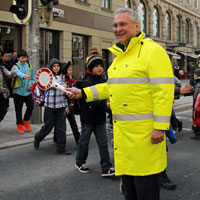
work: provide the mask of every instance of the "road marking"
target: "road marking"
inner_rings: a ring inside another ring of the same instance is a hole
[[[183,128],[183,130],[189,131],[193,131],[192,130],[191,128]]]

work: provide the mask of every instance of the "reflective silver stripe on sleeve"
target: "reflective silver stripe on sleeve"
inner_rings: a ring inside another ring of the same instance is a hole
[[[99,94],[96,88],[96,86],[91,86],[90,89],[93,95],[93,100],[98,100],[99,98]]]
[[[156,122],[165,123],[169,123],[170,121],[170,116],[162,116],[154,115],[154,121]]]
[[[140,114],[130,115],[124,114],[126,115],[120,114],[113,114],[113,118],[114,120],[123,121],[131,121],[144,120],[153,119],[153,113],[142,113]]]
[[[126,77],[124,78],[112,78],[108,79],[108,83],[111,84],[136,84],[149,83],[149,78],[147,77]]]
[[[174,78],[167,77],[163,77],[161,78],[154,78],[150,79],[150,83],[151,85],[162,84],[174,84]]]

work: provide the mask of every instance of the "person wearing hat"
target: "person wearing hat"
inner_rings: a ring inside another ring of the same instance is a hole
[[[112,167],[110,160],[107,142],[106,129],[106,100],[101,100],[87,103],[84,99],[80,99],[80,104],[81,112],[80,116],[81,124],[81,133],[78,145],[78,149],[76,157],[76,162],[75,166],[79,172],[84,173],[89,173],[90,169],[87,167],[85,165],[88,155],[89,142],[92,132],[95,134],[97,144],[99,149],[100,155],[102,171],[102,177],[110,176],[114,176],[115,172],[111,167]],[[84,87],[94,85],[99,83],[103,83],[106,81],[102,75],[104,70],[104,66],[103,59],[99,56],[91,56],[87,63],[87,77],[82,85]]]
[[[66,115],[68,111],[68,101],[62,91],[57,89],[53,87],[51,87],[45,92],[44,113],[44,124],[40,130],[35,134],[34,143],[34,148],[39,151],[40,144],[41,142],[52,130],[54,127],[54,134],[56,138],[56,153],[59,154],[67,155],[71,154],[71,152],[66,150],[65,148],[66,142]],[[50,69],[52,72],[55,80],[57,84],[64,85],[66,83],[62,81],[61,66],[60,67],[61,64],[58,59],[54,58],[50,60]]]

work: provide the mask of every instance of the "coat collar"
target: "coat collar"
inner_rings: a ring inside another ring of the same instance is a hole
[[[145,37],[145,36],[144,32],[139,32],[141,33],[137,36],[132,38],[131,39],[126,49],[125,49],[124,45],[123,45],[119,43],[114,44],[112,47],[108,48],[113,54],[117,56],[123,53],[123,52],[127,52],[131,49]]]

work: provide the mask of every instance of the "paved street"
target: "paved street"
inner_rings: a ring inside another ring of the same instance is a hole
[[[39,151],[35,151],[32,143],[35,132],[40,128],[42,124],[38,124],[32,125],[33,129],[32,133],[26,133],[21,135],[16,133],[14,110],[12,102],[8,113],[0,128],[0,200],[79,200],[124,200],[123,196],[119,192],[119,177],[109,178],[101,178],[101,170],[99,162],[99,156],[98,149],[93,135],[90,145],[90,149],[87,164],[92,172],[88,174],[81,174],[75,169],[74,165],[76,153],[76,148],[74,140],[68,125],[67,148],[72,151],[72,155],[68,156],[58,155],[55,154],[55,149],[52,142],[52,134],[49,135],[48,139],[41,143],[41,147]],[[168,155],[168,166],[167,171],[169,178],[177,184],[176,191],[171,191],[161,188],[161,200],[200,200],[200,168],[200,155],[199,141],[191,140],[192,132],[191,128],[192,124],[191,116],[192,114],[191,107],[192,97],[183,97],[179,100],[176,100],[174,106],[177,112],[177,117],[183,121],[183,131],[177,134],[178,142],[172,145],[167,141],[169,150]],[[113,151],[110,142],[112,134],[108,131],[110,156],[113,163]],[[80,124],[78,119],[79,126]]]
[[[73,154],[69,156],[57,155],[54,152],[54,148],[51,140],[44,141],[41,145],[41,149],[38,151],[34,151],[32,144],[31,144],[0,150],[0,199],[3,200],[40,200],[92,200],[98,200],[102,199],[111,200],[122,200],[123,196],[119,192],[119,178],[102,178],[100,175],[101,171],[99,163],[99,156],[97,146],[92,136],[89,155],[87,163],[92,171],[90,174],[81,174],[74,168],[74,164],[76,152],[76,148],[73,137],[69,135],[68,140],[68,148],[73,151]],[[178,142],[172,145],[168,142],[169,151],[168,154],[168,174],[171,180],[177,183],[177,190],[171,191],[161,188],[161,200],[199,200],[200,198],[199,188],[200,182],[200,157],[198,156],[200,153],[200,142],[191,140],[191,110],[185,110],[187,111],[180,112],[176,115],[184,122],[184,128],[182,132],[177,134]],[[113,160],[112,148],[109,141],[109,146],[111,158]],[[109,140],[110,141],[111,134],[108,132]]]

